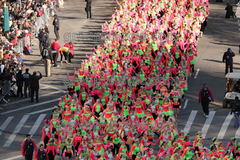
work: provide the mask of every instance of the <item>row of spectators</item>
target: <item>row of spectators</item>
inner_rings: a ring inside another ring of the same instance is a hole
[[[29,54],[32,52],[31,46],[33,45],[33,40],[37,37],[39,30],[43,25],[47,25],[48,16],[50,12],[49,11],[53,12],[50,1],[40,0],[25,0],[20,2],[19,0],[2,0],[0,3],[0,86],[3,86],[5,81],[8,80],[15,81],[17,72],[23,69],[23,61],[24,55]],[[8,6],[9,16],[9,30],[4,30],[4,6]]]

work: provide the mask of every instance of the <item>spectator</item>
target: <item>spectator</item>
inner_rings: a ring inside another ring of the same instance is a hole
[[[85,10],[87,14],[87,18],[88,20],[90,16],[90,20],[92,18],[91,11],[91,6],[92,0],[85,0],[86,4],[86,6]]]
[[[49,47],[46,45],[51,44],[49,36],[49,31],[47,27],[48,26],[45,26],[42,39],[43,43],[43,47]]]
[[[222,62],[225,62],[226,66],[225,67],[225,76],[228,72],[228,68],[230,67],[230,72],[233,72],[233,58],[235,55],[233,51],[232,53],[232,51],[229,47],[227,51],[227,52],[224,53],[223,57]]]
[[[39,41],[39,45],[40,55],[41,55],[43,47],[43,42],[44,44],[43,39],[44,29],[40,29],[39,32],[38,37]]]
[[[230,114],[234,113],[235,120],[234,127],[234,128],[239,127],[239,120],[240,108],[240,104],[239,99],[236,95],[234,103],[231,109],[231,113]]]
[[[42,54],[41,54],[44,61],[44,62],[46,77],[51,76],[51,69],[50,71],[51,66],[51,62],[53,62],[53,58],[51,49],[49,43],[47,47],[43,49]]]
[[[225,5],[227,5],[225,9],[226,11],[225,19],[226,18],[230,18],[233,14],[233,8],[230,4],[229,2]]]
[[[29,93],[29,99],[31,96],[31,87],[30,89],[31,79],[30,81],[31,73],[30,75],[29,70],[27,67],[24,74],[23,74],[24,88],[24,97],[27,98],[27,89]]]
[[[212,93],[210,89],[208,89],[207,84],[203,84],[203,88],[199,91],[199,103],[201,103],[204,114],[203,115],[207,118],[208,118],[209,110],[209,102],[214,101]]]
[[[33,75],[30,77],[31,81],[31,102],[33,102],[34,92],[36,92],[36,102],[39,102],[38,95],[39,85],[39,81],[42,77],[42,75],[38,70],[39,75],[38,77],[37,72],[33,72]]]
[[[234,91],[236,91],[236,92],[240,93],[240,78],[236,83],[234,87]]]
[[[22,70],[21,70],[17,73],[16,77],[18,90],[17,88],[17,96],[20,97],[18,96],[23,97],[22,86],[23,88],[23,79]]]

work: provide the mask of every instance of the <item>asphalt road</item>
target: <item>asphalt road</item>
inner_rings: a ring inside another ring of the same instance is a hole
[[[43,119],[49,119],[52,107],[57,104],[58,100],[64,93],[66,89],[64,82],[68,73],[71,75],[74,73],[74,68],[79,67],[79,62],[85,58],[85,55],[91,53],[91,49],[96,45],[102,43],[99,41],[90,41],[85,38],[74,38],[74,33],[81,33],[81,35],[94,33],[96,34],[101,32],[101,26],[105,21],[110,20],[111,15],[117,5],[115,1],[97,0],[92,3],[92,10],[93,20],[87,20],[84,9],[85,5],[85,1],[69,0],[65,4],[65,8],[58,13],[60,20],[60,45],[65,45],[64,41],[73,40],[75,45],[75,56],[71,65],[64,64],[58,68],[52,68],[53,77],[43,77],[40,81],[40,103],[30,103],[30,99],[14,98],[9,98],[11,102],[7,105],[1,102],[0,105],[4,110],[0,115],[0,159],[19,160],[23,159],[20,155],[20,146],[25,137],[25,134],[29,133],[34,136],[32,138],[37,144],[41,139],[41,129],[43,125]],[[205,136],[204,142],[208,147],[211,143],[212,136],[219,137],[226,144],[228,140],[236,135],[240,137],[240,128],[233,128],[234,117],[229,115],[230,109],[222,109],[222,101],[225,91],[224,64],[221,62],[223,53],[230,47],[236,54],[234,61],[234,72],[239,72],[240,68],[239,64],[240,58],[238,51],[239,32],[238,19],[225,19],[225,3],[216,3],[212,0],[210,0],[210,15],[208,19],[208,29],[200,40],[197,62],[194,70],[199,70],[198,74],[188,79],[189,89],[186,93],[183,107],[180,112],[179,121],[177,125],[179,131],[183,130],[189,133],[192,140],[197,131],[203,131]],[[210,104],[210,116],[207,120],[203,115],[201,107],[197,99],[198,93],[201,88],[203,83],[207,83],[213,94],[215,101]],[[40,70],[44,74],[44,67],[39,54],[38,47],[34,46],[34,53],[26,57],[24,62],[31,72]],[[50,37],[53,41],[55,37],[53,33],[53,28],[50,24]],[[236,10],[236,5],[233,9]]]

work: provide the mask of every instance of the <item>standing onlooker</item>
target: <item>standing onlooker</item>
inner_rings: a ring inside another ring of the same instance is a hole
[[[87,18],[88,20],[90,16],[90,20],[92,18],[91,11],[91,6],[92,0],[85,0],[86,4],[86,6],[85,10],[87,14]]]
[[[54,17],[53,24],[54,28],[54,32],[57,39],[60,39],[58,31],[59,31],[60,26],[58,25],[60,25],[58,16],[55,14]]]
[[[51,69],[50,71],[51,66],[51,62],[53,62],[53,58],[51,49],[49,43],[46,48],[44,48],[41,54],[44,61],[44,62],[46,77],[51,76]]]
[[[59,67],[59,65],[57,65],[57,60],[59,53],[59,49],[62,48],[58,43],[59,41],[59,39],[55,39],[55,43],[54,41],[51,45],[53,58],[54,67]]]
[[[24,74],[23,74],[24,88],[24,97],[27,98],[27,89],[29,93],[29,99],[31,96],[31,91],[30,86],[31,82],[30,78],[31,74],[30,75],[29,70],[27,67]]]
[[[234,104],[231,109],[231,114],[234,113],[235,120],[234,127],[239,127],[240,123],[239,123],[240,105],[239,99],[236,95]]]
[[[23,79],[22,70],[19,70],[19,71],[16,76],[16,81],[18,89],[17,90],[17,96],[20,97],[18,96],[23,97],[22,86],[23,88]]]
[[[39,83],[39,81],[42,77],[42,73],[41,75],[40,71],[38,71],[39,75],[38,77],[37,72],[33,72],[33,75],[29,78],[31,78],[31,102],[33,102],[34,92],[35,90],[36,94],[36,102],[39,102],[38,97]]]
[[[207,119],[208,118],[209,110],[209,102],[212,101],[212,102],[214,101],[212,93],[210,89],[208,89],[207,84],[203,84],[203,88],[199,91],[199,97],[198,95],[199,99],[199,103],[201,103],[204,114],[204,117],[205,115]]]
[[[25,156],[25,160],[32,160],[34,150],[36,153],[37,149],[36,145],[34,141],[30,139],[30,135],[29,134],[25,136],[27,137],[25,141],[23,141],[21,148],[21,152],[22,156]]]
[[[39,41],[39,45],[40,55],[41,55],[43,47],[43,39],[44,29],[40,29],[38,36]]]
[[[43,38],[42,36],[43,40],[42,38],[43,42],[43,47],[47,47],[48,44],[51,44],[51,41],[49,37],[49,31],[47,26],[46,25],[43,33]]]
[[[71,60],[74,56],[74,45],[72,41],[70,41],[70,42],[65,44],[64,47],[70,48],[69,49],[69,56],[68,59],[70,63],[71,61]]]
[[[226,18],[230,18],[233,14],[233,8],[230,4],[229,2],[225,5],[227,5],[225,9],[226,11],[225,19]]]
[[[35,159],[40,160],[48,160],[48,157],[46,152],[44,148],[44,145],[42,144],[40,144],[40,148],[35,155],[36,155]]]
[[[235,0],[237,6],[238,4],[239,6],[239,0]]]
[[[232,53],[232,51],[229,47],[227,51],[228,52],[225,52],[223,56],[222,61],[223,63],[225,61],[226,64],[225,69],[225,76],[228,72],[228,68],[230,67],[230,72],[233,72],[233,58],[235,55],[233,51]]]

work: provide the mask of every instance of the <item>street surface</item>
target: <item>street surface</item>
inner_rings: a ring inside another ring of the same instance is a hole
[[[225,85],[226,81],[224,74],[225,65],[222,61],[222,55],[229,47],[234,51],[236,55],[234,59],[234,72],[239,72],[240,68],[240,56],[238,52],[240,25],[239,19],[225,19],[225,8],[226,0],[222,3],[217,3],[213,0],[210,0],[210,14],[208,20],[208,28],[199,42],[198,47],[199,51],[195,68],[195,75],[188,79],[189,89],[185,95],[185,99],[179,116],[179,120],[177,125],[178,131],[182,130],[189,134],[191,139],[193,140],[197,131],[202,131],[205,145],[209,147],[212,137],[217,137],[226,144],[232,136],[240,139],[240,128],[233,128],[234,119],[233,115],[229,115],[231,109],[222,109],[222,102],[225,91]],[[16,98],[9,97],[11,103],[7,104],[1,101],[0,105],[5,111],[0,113],[0,160],[23,160],[20,152],[21,148],[21,144],[24,139],[26,134],[31,134],[34,141],[39,144],[41,137],[41,131],[44,119],[50,119],[51,110],[57,103],[66,90],[64,83],[68,73],[73,76],[74,70],[85,57],[86,54],[91,54],[91,49],[101,42],[79,41],[74,41],[75,49],[75,56],[71,65],[64,64],[58,68],[52,68],[52,72],[53,76],[49,77],[45,77],[43,62],[41,62],[37,45],[33,47],[34,53],[25,57],[24,60],[25,65],[30,69],[30,73],[40,70],[44,76],[40,82],[40,94],[39,103],[30,103],[30,99]],[[83,0],[79,1],[75,0],[67,0],[63,10],[59,11],[60,27],[60,34],[61,36],[59,44],[63,47],[64,43],[64,33],[66,41],[66,34],[70,34],[80,32],[86,34],[96,32],[101,32],[101,26],[105,21],[110,20],[111,15],[114,11],[114,7],[117,6],[116,1],[97,0],[92,3],[92,10],[93,20],[86,20],[86,14],[84,10],[85,4]],[[203,115],[201,106],[198,102],[198,92],[202,87],[203,83],[207,83],[213,94],[215,101],[210,104],[210,112],[208,120]],[[51,42],[53,42],[55,38],[52,25],[49,25]],[[236,12],[237,8],[234,4],[234,1],[230,1]],[[237,15],[240,14],[240,9],[238,9]]]

